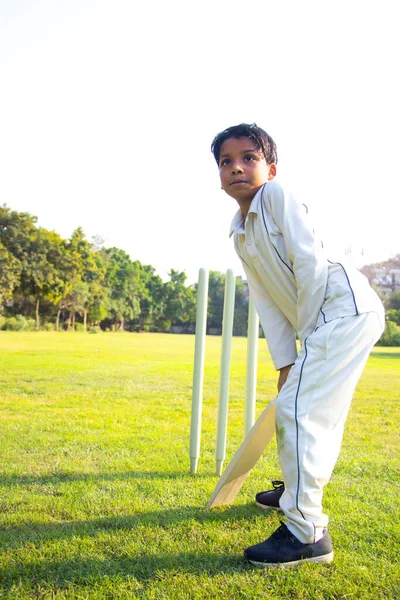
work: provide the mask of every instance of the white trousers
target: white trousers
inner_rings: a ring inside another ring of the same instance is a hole
[[[306,339],[286,382],[277,397],[276,416],[276,425],[278,452],[285,488],[279,504],[286,516],[288,529],[303,543],[311,543],[320,538],[329,518],[323,514],[322,505],[323,486],[328,482],[339,454],[345,423],[354,391],[372,347],[382,334],[384,323],[384,313],[369,312],[364,314],[336,319],[321,326]]]

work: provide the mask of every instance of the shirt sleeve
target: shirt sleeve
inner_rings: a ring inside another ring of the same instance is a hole
[[[306,206],[297,202],[291,194],[287,192],[276,182],[272,181],[265,186],[270,211],[275,222],[282,234],[288,257],[291,263],[286,267],[292,269],[295,277],[297,290],[297,311],[298,323],[297,330],[301,344],[315,329],[320,310],[324,302],[328,275],[328,265],[321,242],[316,236],[309,220],[308,213]]]
[[[274,365],[277,370],[294,363],[297,357],[296,338],[294,328],[274,302],[266,289],[262,284],[257,276],[244,261],[242,261],[250,291],[253,300],[264,332]]]

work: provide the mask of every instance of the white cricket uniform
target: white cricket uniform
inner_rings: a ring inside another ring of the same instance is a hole
[[[322,513],[322,489],[329,479],[339,453],[344,425],[355,388],[371,349],[383,332],[384,314],[382,303],[363,275],[352,266],[329,260],[309,221],[307,206],[299,203],[274,180],[265,184],[254,197],[245,221],[240,209],[235,216],[231,228],[236,251],[242,262],[249,286],[276,370],[294,364],[288,378],[277,398],[276,423],[278,450],[285,488],[280,504],[288,520],[287,525],[291,532],[304,543],[316,541],[328,523],[328,517]],[[296,331],[301,345],[299,353],[296,344]]]

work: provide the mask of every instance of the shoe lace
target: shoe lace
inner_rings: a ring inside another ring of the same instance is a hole
[[[282,521],[280,521],[281,525],[280,526],[272,535],[270,539],[274,541],[275,542],[281,542],[285,540],[291,539],[293,537],[289,530],[287,528],[286,524]]]
[[[284,482],[280,480],[272,480],[272,484],[274,489],[280,489],[284,487]]]

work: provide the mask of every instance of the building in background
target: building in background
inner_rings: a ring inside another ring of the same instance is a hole
[[[392,293],[400,290],[400,254],[397,254],[396,256],[386,261],[379,263],[368,265],[361,268],[361,272],[367,277],[370,283],[383,299]]]

